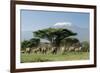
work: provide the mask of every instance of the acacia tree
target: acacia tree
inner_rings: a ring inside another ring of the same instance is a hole
[[[28,47],[32,48],[33,47],[37,47],[40,43],[40,39],[36,38],[33,38],[29,40],[29,42]]]
[[[23,40],[25,41],[21,42],[21,49],[24,50],[29,47],[29,48],[36,47],[39,45],[40,41],[41,40],[37,38],[33,38],[29,40]]]
[[[63,29],[59,30],[55,32],[56,38],[54,41],[56,46],[58,46],[59,47],[62,40],[71,36],[75,36],[77,34],[75,33],[74,33],[71,31],[67,29]]]
[[[65,38],[61,41],[61,45],[69,47],[67,46],[71,46],[76,43],[80,43],[80,41],[76,38]]]
[[[29,42],[28,40],[23,40],[25,41],[21,42],[21,50],[25,50],[28,46]]]
[[[54,46],[59,47],[61,42],[61,40],[62,40],[67,37],[72,36],[74,36],[78,34],[76,33],[75,33],[67,29],[59,28],[46,28],[48,29],[44,29],[33,32],[34,36],[37,37],[44,39],[48,39],[46,40],[50,41],[51,45]]]

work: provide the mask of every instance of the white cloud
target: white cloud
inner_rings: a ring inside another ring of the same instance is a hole
[[[72,26],[72,23],[70,22],[59,22],[53,25],[56,26],[66,26],[64,27],[68,26]]]

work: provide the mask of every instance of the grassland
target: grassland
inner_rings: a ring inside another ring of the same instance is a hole
[[[29,54],[25,53],[21,53],[21,63],[32,62],[40,62],[53,61],[67,61],[71,60],[69,61],[74,60],[84,60],[89,59],[89,52],[67,52],[64,54],[59,54],[61,53],[57,54],[53,55],[55,54],[35,54],[33,53]]]

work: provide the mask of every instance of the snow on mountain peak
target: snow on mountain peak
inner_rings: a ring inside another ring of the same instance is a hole
[[[58,23],[54,24],[55,28],[57,26],[66,26],[64,27],[68,26],[72,26],[72,23],[70,22],[56,22]]]

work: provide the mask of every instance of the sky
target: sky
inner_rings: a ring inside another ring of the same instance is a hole
[[[33,37],[33,33],[32,32],[42,29],[53,27],[58,27],[56,28],[64,26],[62,27],[72,27],[72,30],[76,32],[74,33],[78,33],[79,34],[75,37],[77,37],[81,40],[89,40],[89,19],[90,21],[89,16],[90,16],[89,13],[71,12],[64,12],[58,11],[60,12],[52,11],[41,11],[37,10],[39,11],[33,10],[21,10],[21,31],[22,35],[21,33],[21,38],[22,40],[26,40],[31,38]]]
[[[35,31],[41,29],[50,27],[54,26],[58,24],[59,25],[60,24],[61,25],[66,24],[64,25],[76,26],[82,28],[89,28],[89,13],[85,13],[73,12],[61,12],[47,11],[43,11],[29,10],[21,10],[21,30],[24,31]]]

